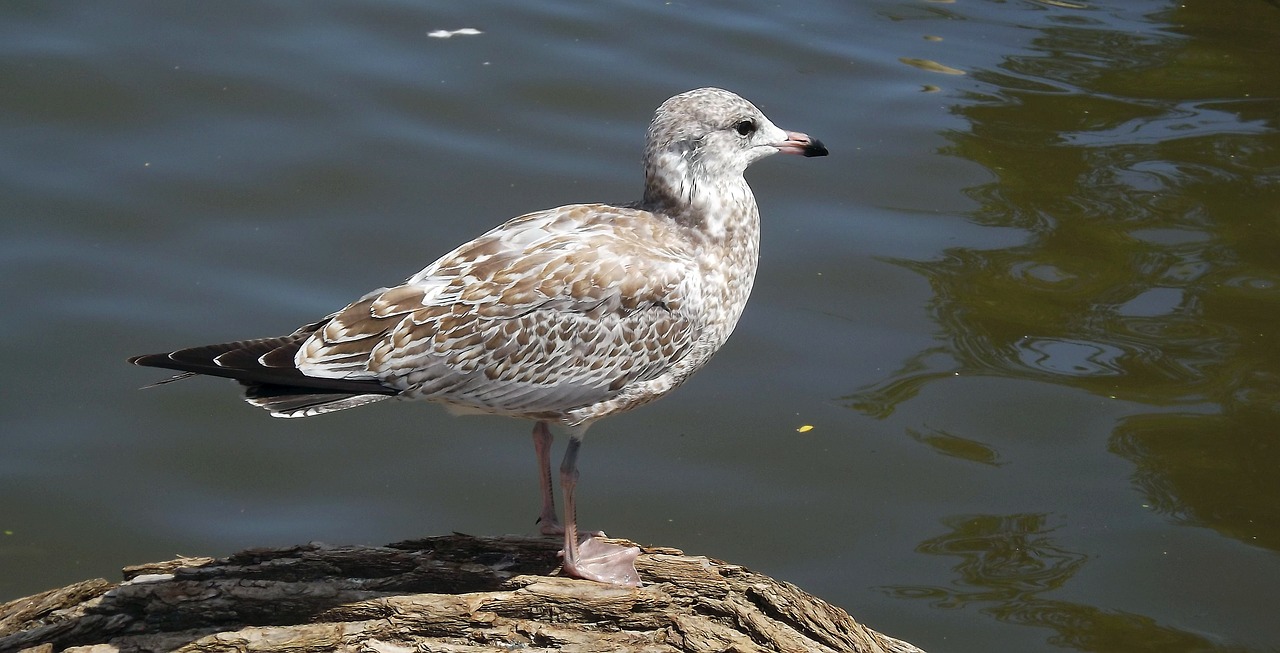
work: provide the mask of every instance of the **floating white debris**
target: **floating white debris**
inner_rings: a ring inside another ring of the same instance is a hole
[[[462,28],[455,30],[437,30],[426,33],[428,37],[439,38],[450,38],[455,35],[478,35],[484,32],[474,28]]]

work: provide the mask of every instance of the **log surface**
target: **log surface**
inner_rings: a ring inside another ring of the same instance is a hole
[[[636,563],[644,585],[633,590],[544,574],[557,567],[557,542],[548,538],[452,536],[402,542],[382,547],[310,545],[244,551],[223,559],[189,558],[125,568],[123,584],[94,579],[0,605],[0,653],[151,651],[302,653],[318,651],[481,653],[498,650],[659,653],[725,651],[904,653],[921,650],[862,626],[843,610],[788,584],[731,564],[661,548],[647,548]]]

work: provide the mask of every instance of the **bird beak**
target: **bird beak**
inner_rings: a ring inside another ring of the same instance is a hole
[[[828,156],[828,150],[819,140],[812,138],[805,133],[787,131],[785,141],[773,144],[780,152],[788,154],[796,154],[808,157]]]

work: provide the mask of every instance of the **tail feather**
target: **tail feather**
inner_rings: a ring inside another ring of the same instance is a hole
[[[284,337],[247,340],[187,348],[171,352],[138,356],[128,359],[131,364],[176,370],[184,373],[156,384],[171,382],[197,374],[235,379],[245,386],[245,399],[250,403],[271,411],[273,415],[289,417],[306,416],[363,405],[399,394],[399,390],[384,385],[374,379],[338,379],[307,376],[294,365],[294,356],[308,336],[323,323],[316,323]]]
[[[285,386],[253,384],[245,386],[244,397],[248,403],[270,411],[273,416],[290,418],[311,416],[355,407],[390,398],[388,394],[376,394],[331,393],[311,391],[305,388]]]

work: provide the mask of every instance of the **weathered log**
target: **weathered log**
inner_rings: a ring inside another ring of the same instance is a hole
[[[787,584],[731,564],[661,548],[647,548],[636,563],[644,585],[634,590],[544,574],[557,567],[557,542],[552,539],[453,535],[398,543],[382,547],[309,545],[280,549],[251,549],[223,559],[186,558],[124,569],[124,583],[90,580],[0,605],[0,651],[104,653],[108,651],[268,652],[355,651],[383,653],[421,651],[468,653],[497,650],[667,652],[706,651],[794,651],[919,652],[918,648],[863,627],[842,610]]]

